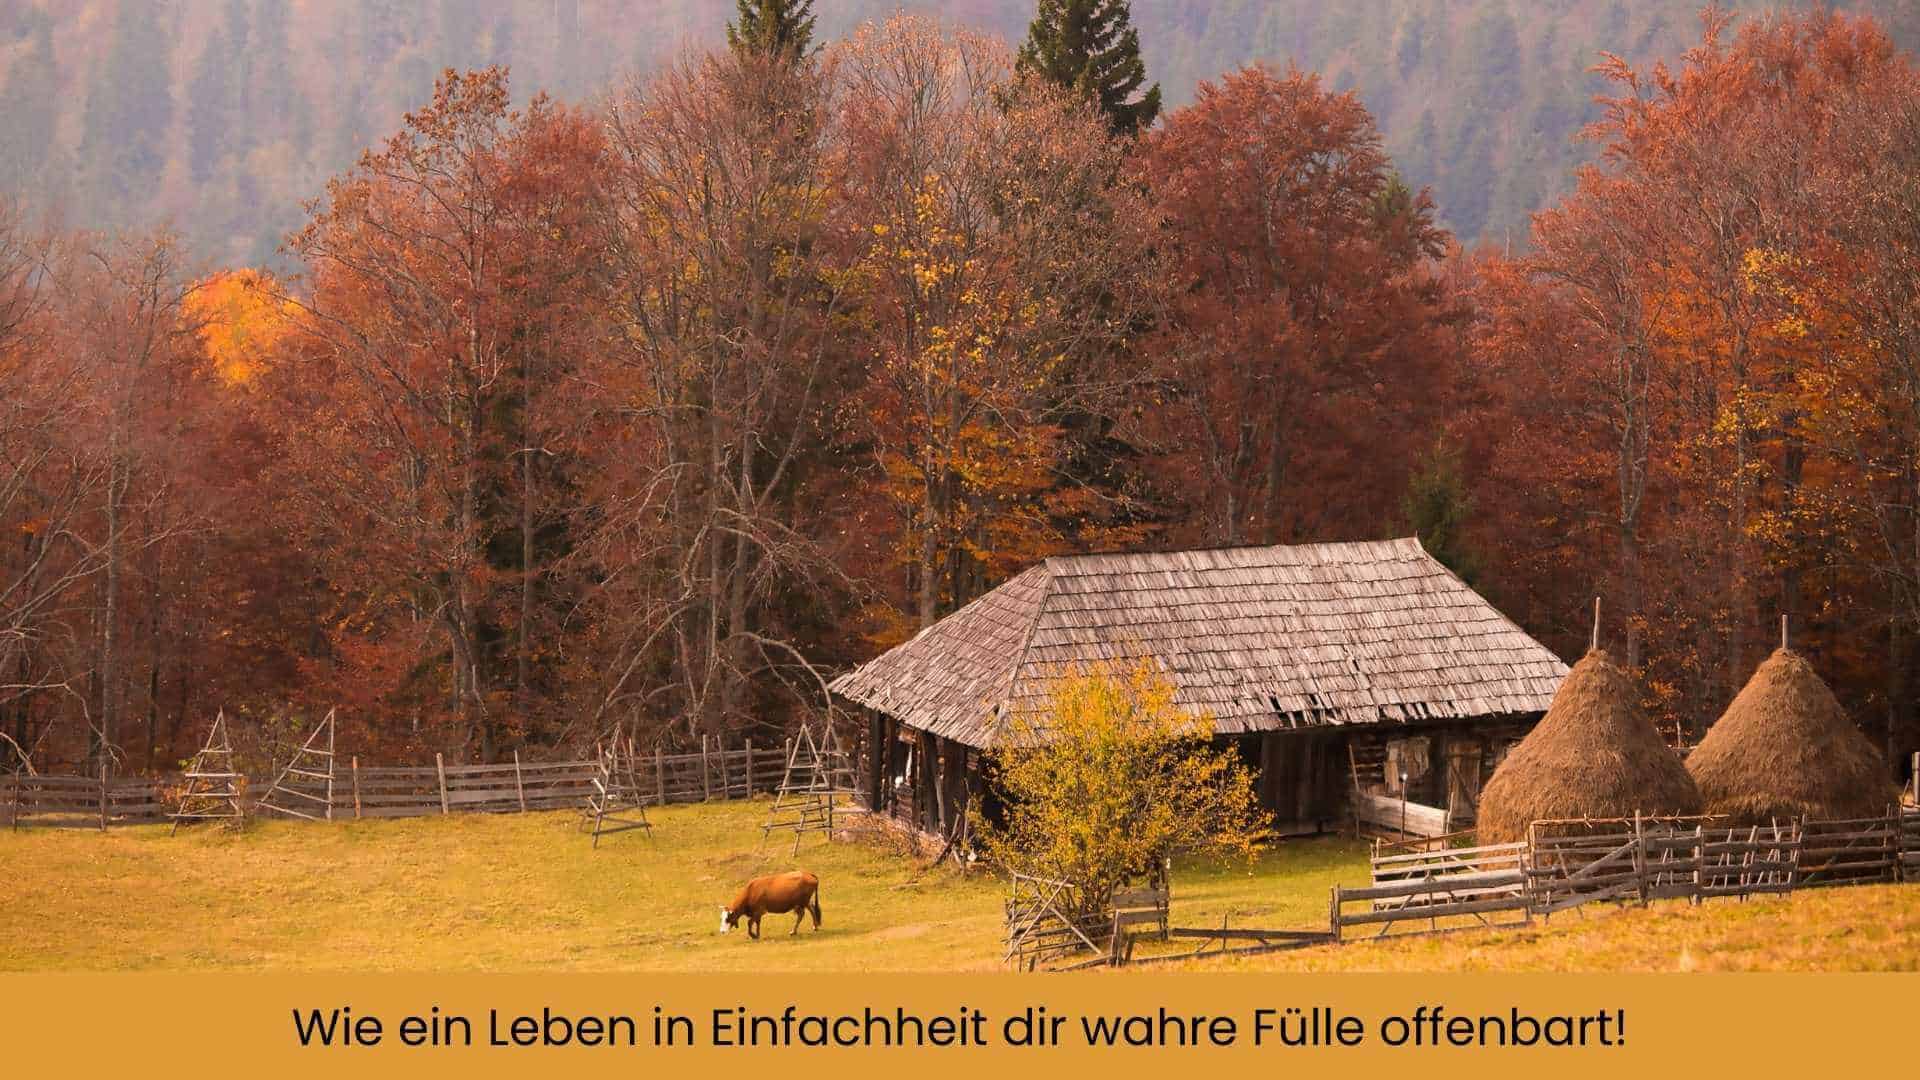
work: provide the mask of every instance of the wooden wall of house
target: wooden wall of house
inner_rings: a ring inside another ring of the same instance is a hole
[[[979,754],[960,743],[907,727],[884,713],[843,702],[842,706],[862,717],[863,732],[857,769],[868,809],[886,814],[921,831],[940,836],[951,835],[983,788]]]
[[[1408,800],[1449,809],[1463,823],[1471,820],[1480,788],[1504,749],[1530,729],[1537,716],[1418,725],[1299,729],[1226,738],[1255,772],[1258,797],[1283,832],[1310,832],[1341,828],[1349,819],[1349,790],[1354,783],[1349,746],[1357,740],[1374,748],[1392,738],[1430,738],[1427,772],[1409,785]],[[990,815],[997,812],[983,772],[983,754],[962,744],[904,726],[884,713],[843,702],[842,706],[863,718],[862,761],[857,765],[870,807],[932,835],[949,836],[976,802]]]
[[[1256,783],[1261,805],[1272,812],[1278,827],[1283,833],[1316,832],[1336,827],[1345,815],[1346,789],[1349,785],[1344,737],[1337,731],[1293,731],[1263,733],[1249,737],[1250,744],[1241,751],[1257,769]]]

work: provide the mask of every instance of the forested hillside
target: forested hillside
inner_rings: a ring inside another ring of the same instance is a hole
[[[509,64],[517,96],[543,89],[570,100],[594,96],[688,49],[721,43],[732,0],[27,0],[0,0],[0,191],[33,192],[76,226],[174,221],[202,256],[227,264],[266,261],[319,184],[397,124],[445,67]],[[1196,84],[1254,60],[1319,71],[1333,89],[1357,89],[1385,136],[1387,150],[1412,187],[1432,186],[1442,223],[1462,239],[1525,242],[1526,216],[1567,190],[1572,166],[1588,152],[1572,136],[1598,115],[1590,99],[1605,87],[1589,70],[1604,48],[1635,62],[1676,55],[1699,34],[1698,0],[1578,3],[1567,0],[1381,0],[1328,4],[1310,0],[1139,0],[1132,7],[1151,78],[1160,82],[1169,108],[1192,101]],[[820,41],[899,8],[931,13],[1017,42],[1033,12],[1030,0],[823,0],[817,7]],[[1908,0],[1862,0],[1840,6],[1873,12],[1902,45],[1920,42],[1920,7]],[[1734,10],[1768,6],[1744,0]]]
[[[473,760],[584,742],[624,724],[656,746],[781,733],[823,703],[823,683],[1052,554],[1381,538],[1411,535],[1563,657],[1586,646],[1600,595],[1604,632],[1665,724],[1699,733],[1786,630],[1896,762],[1920,741],[1920,64],[1872,17],[1786,11],[1614,30],[1603,15],[1518,19],[1519,7],[1388,20],[1288,29],[1277,8],[1233,40],[1349,40],[1314,70],[1243,66],[1192,84],[1168,43],[1216,41],[1212,23],[1175,30],[1140,4],[1145,75],[1120,3],[1039,3],[1043,29],[1025,44],[914,14],[846,27],[784,0],[661,16],[683,53],[585,3],[478,9],[361,2],[359,19],[322,19],[328,5],[233,2],[9,11],[28,32],[6,77],[13,142],[0,222],[0,739],[7,753],[162,768],[218,708],[262,757],[305,718],[333,707],[368,758],[448,752]],[[1625,33],[1624,50],[1682,54],[1672,65],[1613,60],[1593,76],[1605,162],[1575,171],[1522,117],[1563,116],[1540,87],[1551,40]],[[1523,243],[1460,247],[1448,213],[1498,222],[1538,203]],[[1379,117],[1340,84],[1406,70]],[[593,74],[644,59],[653,74],[590,97]],[[186,230],[83,228],[171,213]],[[451,69],[498,54],[519,66]],[[998,0],[978,21],[1017,22]]]

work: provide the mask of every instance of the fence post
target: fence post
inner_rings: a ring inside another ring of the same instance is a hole
[[[1886,881],[1896,883],[1901,880],[1901,845],[1902,817],[1897,799],[1890,808],[1887,824],[1887,853],[1888,863]]]
[[[719,777],[721,781],[720,788],[721,801],[725,801],[731,798],[731,773],[728,764],[729,751],[725,748],[723,740],[716,740]]]
[[[1695,858],[1694,883],[1692,902],[1696,906],[1704,902],[1707,879],[1706,870],[1706,836],[1703,823],[1696,826],[1695,846],[1694,853]]]
[[[665,785],[664,760],[663,751],[660,747],[656,747],[655,764],[656,782],[658,797],[658,805],[665,806],[667,802],[667,793]]]
[[[1336,883],[1332,888],[1329,917],[1330,927],[1333,943],[1338,944],[1342,941],[1341,922],[1341,886]]]
[[[513,752],[515,782],[516,786],[516,793],[520,812],[524,813],[527,809],[523,781],[520,757],[517,748]]]
[[[746,738],[745,743],[745,772],[746,790],[745,797],[750,800],[754,793],[753,758],[753,744],[751,738]]]
[[[357,755],[350,757],[350,766],[355,820],[359,820],[362,815]]]
[[[711,801],[711,770],[709,758],[709,737],[703,734],[701,745],[701,760],[703,791],[703,801]]]
[[[440,800],[443,816],[449,814],[446,778],[444,767],[443,754],[436,752],[436,770],[438,779]]]
[[[10,774],[10,796],[9,800],[10,818],[10,828],[17,831],[19,824],[21,797],[21,785],[19,772]]]
[[[99,828],[103,831],[107,830],[108,820],[107,764],[104,755],[100,764],[98,798]]]
[[[1633,826],[1634,867],[1641,907],[1647,907],[1649,900],[1648,862],[1646,856],[1646,845],[1641,812],[1636,809]]]

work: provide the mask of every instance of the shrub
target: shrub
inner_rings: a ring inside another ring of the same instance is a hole
[[[1005,807],[1004,822],[997,826],[976,816],[973,829],[985,855],[1007,869],[1074,884],[1073,905],[1081,914],[1104,911],[1115,889],[1175,850],[1203,858],[1250,857],[1267,832],[1249,771],[1230,750],[1211,746],[1212,717],[1190,713],[1174,704],[1174,688],[1150,661],[1125,670],[1096,670],[1063,677],[1044,707],[1013,717],[1004,747],[994,752],[991,771]]]

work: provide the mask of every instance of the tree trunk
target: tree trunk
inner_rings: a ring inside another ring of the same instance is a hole
[[[106,562],[100,609],[101,613],[99,681],[99,755],[103,761],[118,742],[118,691],[120,659],[117,630],[121,573],[121,499],[125,484],[120,425],[124,417],[116,417],[110,436],[110,457],[105,514],[106,538]]]
[[[532,601],[535,581],[534,562],[534,473],[533,466],[530,371],[523,365],[521,480],[520,532],[521,536],[521,573],[515,685],[518,710],[524,722],[531,701]]]

